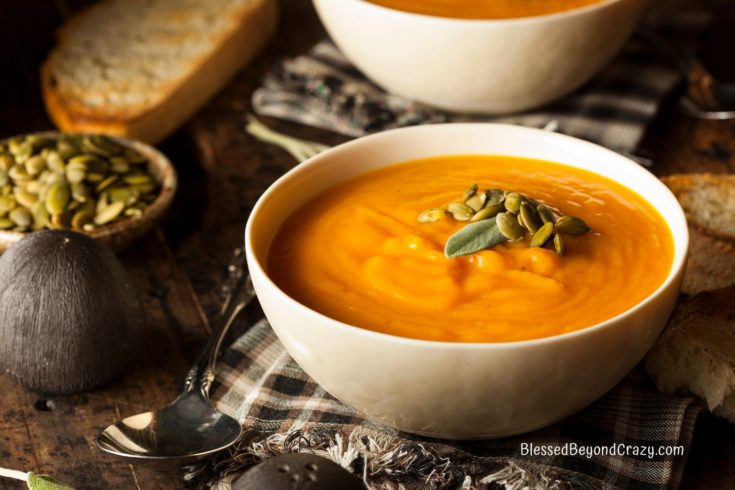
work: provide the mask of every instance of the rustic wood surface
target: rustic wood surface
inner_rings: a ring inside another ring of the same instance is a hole
[[[178,167],[181,187],[165,225],[121,256],[141,291],[147,315],[147,338],[138,361],[123,376],[102,388],[85,394],[50,398],[25,391],[4,375],[0,380],[0,466],[48,473],[79,488],[150,489],[184,487],[176,469],[133,465],[100,453],[93,442],[98,431],[120,417],[166,404],[175,397],[185,373],[209,334],[208,319],[213,317],[221,300],[218,290],[224,278],[224,270],[233,248],[241,243],[247,212],[264,188],[295,163],[283,150],[257,142],[242,130],[251,94],[268,68],[280,57],[302,52],[325,34],[307,0],[284,0],[280,32],[265,52],[181,130],[160,146]],[[53,39],[46,34],[63,17],[52,6],[67,5],[63,2],[30,0],[10,3],[0,8],[0,64],[14,70],[0,74],[0,137],[51,127],[40,102],[36,69]],[[659,175],[695,171],[735,173],[735,122],[701,121],[684,118],[670,100],[652,126],[642,146],[657,161],[653,171]],[[698,422],[682,488],[735,488],[735,427],[707,414]],[[278,130],[333,145],[346,139],[341,136],[265,118],[264,122]],[[23,488],[21,483],[0,479],[0,490]],[[72,11],[89,1],[70,2]],[[31,22],[48,28],[22,29]],[[26,47],[23,56],[18,56],[18,45]],[[3,28],[3,19],[17,19]]]

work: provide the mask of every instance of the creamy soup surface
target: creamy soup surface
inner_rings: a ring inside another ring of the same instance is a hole
[[[372,171],[339,185],[316,197],[287,218],[271,244],[267,267],[270,276],[279,287],[296,300],[332,318],[366,329],[417,339],[464,342],[501,342],[542,338],[582,329],[616,316],[652,294],[665,281],[673,261],[673,240],[666,222],[650,204],[628,188],[590,172],[544,161],[503,156],[460,155],[439,157],[398,164]],[[448,206],[473,182],[484,188],[496,188],[519,192],[560,211],[584,219],[592,231],[580,236],[563,235],[567,251],[560,257],[550,248],[530,248],[527,241],[507,243],[463,257],[446,258],[443,251],[448,238],[467,223],[448,218],[431,223],[418,223],[417,216],[424,209]]]
[[[440,17],[474,19],[504,19],[537,16],[570,10],[598,3],[603,0],[368,0],[369,2],[393,9],[420,14]]]

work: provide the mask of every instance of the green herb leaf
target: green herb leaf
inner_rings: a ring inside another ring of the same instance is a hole
[[[27,485],[29,490],[74,490],[73,487],[57,481],[47,475],[40,475],[29,472],[28,475]]]
[[[504,242],[508,240],[498,230],[495,217],[489,219],[475,222],[464,227],[451,236],[448,240],[445,247],[445,253],[446,257],[451,258],[468,255]]]

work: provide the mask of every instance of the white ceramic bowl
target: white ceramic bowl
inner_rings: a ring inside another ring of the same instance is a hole
[[[313,0],[317,11],[330,36],[349,59],[372,80],[391,92],[447,110],[478,113],[501,114],[521,111],[537,107],[569,93],[589,80],[618,52],[636,24],[645,6],[645,0],[604,0],[583,8],[547,15],[514,19],[488,20],[471,20],[426,16],[390,9],[361,0]]]
[[[563,135],[515,126],[488,124],[449,124],[398,129],[357,139],[319,154],[291,170],[262,194],[249,219],[245,234],[248,264],[257,295],[269,321],[285,348],[303,369],[335,397],[372,418],[406,431],[441,438],[490,438],[522,433],[551,424],[585,407],[611,389],[641,360],[661,331],[677,299],[688,246],[688,234],[685,216],[674,195],[654,176],[635,163],[602,147]],[[265,268],[270,243],[285,218],[311,198],[341,182],[372,169],[412,159],[455,154],[499,154],[545,159],[589,170],[621,183],[641,195],[661,213],[671,229],[675,245],[673,264],[666,281],[649,297],[621,315],[586,329],[543,339],[503,343],[458,343],[415,340],[364,330],[329,318],[291,299],[271,281]]]

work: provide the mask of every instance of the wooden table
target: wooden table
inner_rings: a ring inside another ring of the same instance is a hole
[[[220,302],[219,292],[229,255],[242,240],[245,218],[250,207],[265,187],[296,162],[284,151],[258,142],[242,130],[251,94],[268,68],[280,57],[304,51],[325,34],[307,0],[284,1],[281,27],[271,46],[183,128],[160,146],[178,166],[181,188],[165,224],[123,255],[123,260],[139,287],[147,314],[147,338],[139,360],[123,376],[104,387],[85,394],[50,398],[26,391],[6,377],[0,378],[0,466],[48,473],[80,488],[179,488],[184,486],[176,472],[135,465],[102,454],[93,443],[99,430],[120,417],[163,405],[175,398],[183,376],[201,348],[209,332],[208,318],[212,318]],[[683,117],[669,102],[651,128],[642,147],[655,157],[657,175],[688,171],[735,172],[735,122],[698,121]],[[12,66],[14,77],[0,76],[0,137],[51,127],[40,102],[36,68],[52,41],[47,29],[33,29],[30,35],[19,21],[14,28],[0,29],[0,47],[11,39],[26,49],[21,57],[15,50],[0,57],[0,66]],[[698,423],[684,479],[684,488],[735,488],[735,427],[707,414]],[[29,0],[6,8],[34,23],[50,26],[60,20],[44,0]],[[284,132],[334,145],[346,138],[318,130],[267,119],[266,124]],[[0,490],[22,488],[20,483],[0,479]],[[44,3],[46,10],[34,9]],[[87,2],[71,2],[74,7]]]

